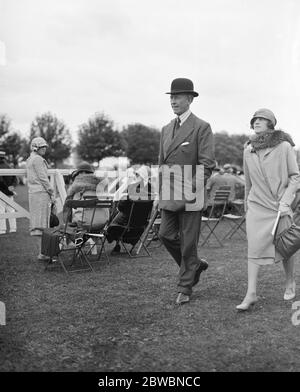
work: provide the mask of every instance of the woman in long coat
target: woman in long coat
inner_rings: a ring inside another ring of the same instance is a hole
[[[282,212],[278,227],[278,233],[290,225],[292,217],[292,211],[290,207],[300,183],[300,175],[295,153],[293,149],[294,144],[290,136],[281,130],[275,130],[276,119],[273,113],[267,109],[259,109],[253,116],[250,123],[255,133],[246,145],[244,152],[245,191],[246,209],[246,225],[248,244],[248,290],[242,303],[235,308],[239,310],[246,310],[257,301],[256,289],[258,272],[261,265],[271,264],[282,261],[286,276],[286,289],[284,295],[285,301],[295,298],[294,261],[294,256],[285,261],[277,251],[273,243],[272,229],[276,220],[278,211]]]
[[[55,202],[53,194],[54,192],[49,181],[47,172],[48,166],[46,160],[42,157],[45,155],[48,144],[42,137],[37,137],[32,139],[31,144],[31,156],[26,160],[29,199],[30,221],[30,235],[36,237],[40,247],[41,238],[43,230],[49,227],[49,223],[51,208],[51,202]],[[38,257],[39,260],[45,260],[48,258],[40,253]]]

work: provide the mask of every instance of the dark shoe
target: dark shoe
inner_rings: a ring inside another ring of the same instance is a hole
[[[112,251],[112,253],[120,253],[121,249],[120,245],[118,244],[116,244]]]
[[[177,305],[181,305],[190,301],[190,296],[187,295],[182,293],[179,293],[177,297],[176,302]]]
[[[199,281],[201,272],[206,270],[208,267],[208,263],[203,259],[199,259],[200,261],[200,263],[197,270],[196,271],[194,279],[193,286],[195,286]]]

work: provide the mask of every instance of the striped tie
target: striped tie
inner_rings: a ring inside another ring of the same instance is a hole
[[[173,131],[173,139],[176,135],[177,131],[179,128],[181,124],[181,121],[179,116],[178,116],[175,122],[174,128]]]

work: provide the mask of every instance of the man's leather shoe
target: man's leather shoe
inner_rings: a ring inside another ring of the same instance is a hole
[[[201,272],[206,270],[208,268],[208,264],[205,259],[200,259],[200,263],[197,270],[196,271],[194,279],[193,286],[195,286],[199,281]]]
[[[176,298],[176,303],[177,305],[181,305],[190,301],[190,296],[187,295],[182,293],[179,293],[177,299]]]

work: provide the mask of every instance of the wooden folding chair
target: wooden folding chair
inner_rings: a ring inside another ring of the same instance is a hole
[[[100,200],[96,199],[95,203],[93,215],[90,226],[85,235],[88,239],[92,239],[94,243],[88,250],[86,254],[87,256],[91,254],[94,247],[99,246],[99,251],[97,251],[97,261],[99,261],[101,257],[102,253],[104,253],[108,263],[110,260],[108,254],[105,247],[106,237],[106,231],[114,216],[115,212],[115,204],[112,199],[108,199]],[[108,208],[110,211],[110,218],[101,229],[93,229],[93,222],[95,214],[97,209],[101,209],[102,208]]]
[[[94,270],[84,250],[85,244],[88,238],[87,233],[89,227],[90,229],[91,222],[85,222],[84,211],[87,209],[95,208],[97,199],[90,199],[86,200],[66,200],[66,205],[69,209],[66,221],[62,228],[55,230],[55,235],[59,237],[59,246],[60,250],[57,256],[57,260],[66,273],[77,272],[87,270],[94,271]],[[82,224],[74,226],[70,224],[72,214],[71,213],[72,209],[76,209],[81,207],[82,211]],[[56,265],[51,257],[45,268],[46,270]],[[72,252],[73,254],[71,260],[66,260],[64,256],[66,252]]]
[[[201,246],[203,246],[207,243],[208,244],[210,237],[213,236],[217,241],[222,248],[223,246],[222,242],[219,238],[216,233],[216,229],[223,218],[226,208],[228,204],[228,200],[230,195],[230,190],[217,190],[214,197],[208,217],[202,216],[202,224],[201,231],[200,235],[203,239]],[[205,236],[204,232],[207,227],[208,232]]]
[[[159,211],[158,204],[157,204],[153,207],[148,224],[141,237],[139,245],[136,251],[136,255],[138,255],[140,251],[144,246],[148,249],[153,240],[154,241],[158,240],[161,246],[163,244],[159,238],[158,233],[161,222],[160,212]]]
[[[242,200],[236,200],[232,202],[231,203],[231,204],[234,209],[233,213],[223,215],[223,219],[229,223],[230,227],[229,231],[227,232],[223,238],[223,240],[227,239],[231,239],[236,232],[243,240],[246,236],[246,231],[244,227],[244,225],[246,218],[246,214],[244,210],[244,201]]]

